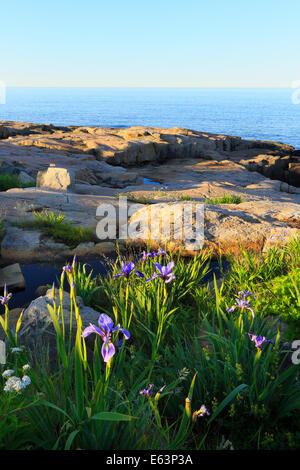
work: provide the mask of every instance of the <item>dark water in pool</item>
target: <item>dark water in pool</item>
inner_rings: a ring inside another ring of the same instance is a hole
[[[9,304],[10,309],[24,306],[29,303],[35,298],[37,297],[36,290],[39,286],[46,285],[52,285],[54,281],[57,286],[57,278],[60,277],[64,264],[29,264],[20,266],[26,283],[26,290],[15,292]],[[93,275],[99,275],[104,276],[109,271],[110,267],[107,262],[100,260],[90,260],[86,262],[86,270],[88,275],[92,269],[93,271]],[[2,311],[2,305],[1,307],[1,313]]]
[[[9,304],[10,309],[27,306],[31,301],[37,297],[36,290],[39,286],[46,285],[52,285],[53,281],[57,286],[57,278],[60,277],[64,264],[29,264],[25,265],[21,265],[21,269],[26,282],[26,290],[15,292]],[[86,269],[88,275],[92,269],[93,273],[92,276],[105,276],[111,268],[109,262],[113,261],[117,258],[111,258],[108,260],[89,260],[85,262],[80,261],[81,264],[86,264]],[[210,271],[204,278],[203,282],[208,282],[212,280],[214,273],[218,279],[221,275],[218,262],[212,261],[210,267]],[[223,263],[223,270],[226,271],[229,267],[229,263],[224,260]],[[0,313],[3,313],[4,309],[1,305],[0,308]]]

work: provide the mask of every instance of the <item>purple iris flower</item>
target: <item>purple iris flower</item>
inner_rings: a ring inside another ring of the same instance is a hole
[[[257,349],[261,349],[263,344],[267,341],[268,342],[272,344],[273,344],[273,342],[265,337],[260,335],[258,336],[248,333],[250,340],[255,342],[255,345]]]
[[[157,252],[151,251],[149,252],[143,251],[142,261],[145,262],[148,257],[153,258],[165,255],[167,258],[169,257],[166,252],[166,250],[164,250],[159,247],[158,251]]]
[[[3,305],[7,305],[9,301],[12,298],[12,294],[10,292],[9,294],[7,290],[7,286],[5,283],[4,290],[4,295],[2,296],[0,296],[0,303]]]
[[[168,253],[167,255],[166,250],[164,250],[160,248],[159,247],[157,254],[157,256],[161,256],[165,255],[168,259],[169,258]]]
[[[119,277],[124,276],[128,279],[131,274],[135,269],[135,267],[134,263],[131,262],[129,263],[124,264],[126,263],[121,262],[122,269],[121,267],[121,273],[118,274],[113,276],[115,278]],[[144,278],[144,274],[139,271],[136,271],[135,274],[139,276]]]
[[[270,240],[272,240],[276,238],[277,240],[287,237],[287,230],[283,228],[280,231],[276,230],[275,229],[275,233],[270,237]]]
[[[232,312],[237,308],[250,310],[253,318],[255,317],[253,309],[249,306],[250,300],[245,300],[243,296],[242,299],[238,299],[238,298],[235,299],[236,303],[230,308],[227,308],[226,311],[231,312]]]
[[[256,298],[253,293],[251,293],[248,289],[247,291],[243,290],[243,291],[238,292],[238,295],[243,297],[241,298],[244,299],[246,297],[252,296],[254,299],[255,301],[256,299]]]
[[[194,412],[192,418],[192,419],[194,422],[196,421],[198,417],[202,417],[206,415],[209,416],[210,414],[210,413],[204,404],[203,404],[200,409]]]
[[[145,281],[148,282],[158,277],[162,277],[160,278],[166,283],[168,283],[176,278],[172,270],[174,266],[174,262],[170,262],[167,266],[162,266],[158,263],[154,263],[158,271],[158,273],[154,273],[152,277],[149,279]]]
[[[77,259],[76,255],[75,254],[73,260],[72,265],[67,265],[63,267],[63,271],[69,273],[67,274],[72,274],[73,272],[73,268],[75,267]]]
[[[142,261],[144,261],[142,262],[146,261],[146,259],[150,257],[153,258],[157,256],[157,254],[153,251],[149,252],[143,251]]]
[[[99,318],[98,322],[99,328],[96,326],[91,324],[83,331],[82,336],[84,338],[93,333],[100,335],[103,341],[103,345],[101,351],[104,362],[108,362],[115,354],[115,347],[111,340],[112,334],[117,331],[122,332],[126,340],[130,338],[130,333],[126,330],[120,327],[120,324],[113,328],[114,322],[109,316],[104,313],[102,313]]]
[[[73,269],[72,265],[67,265],[63,267],[63,271],[69,273],[67,274],[72,274]]]
[[[143,395],[147,397],[150,397],[152,394],[152,390],[154,386],[154,384],[149,384],[148,388],[141,390],[140,390],[139,394]]]

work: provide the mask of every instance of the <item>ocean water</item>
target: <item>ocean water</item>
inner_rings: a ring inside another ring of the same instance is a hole
[[[296,148],[300,149],[300,105],[293,104],[292,99],[293,89],[221,89],[187,88],[6,88],[6,104],[0,104],[0,120],[8,120],[41,123],[51,123],[55,125],[72,125],[114,127],[149,126],[169,128],[174,126],[183,127],[200,131],[233,135],[248,139],[255,139],[277,141],[292,145]]]

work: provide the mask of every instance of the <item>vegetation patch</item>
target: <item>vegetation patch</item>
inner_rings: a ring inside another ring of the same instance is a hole
[[[290,325],[287,335],[291,340],[297,335],[300,339],[300,268],[296,268],[287,275],[277,277],[267,284],[258,289],[259,296],[255,305],[256,309],[259,309],[263,315],[268,316],[272,315],[277,316]]]
[[[117,198],[122,197],[127,197],[127,199],[130,203],[131,202],[142,204],[144,205],[151,204],[151,199],[143,196],[138,196],[133,194],[133,193],[127,192],[129,193],[120,193],[117,195],[116,196]]]
[[[220,268],[223,280],[219,288],[214,278],[214,289],[209,285],[206,277],[210,270],[210,253],[199,252],[193,259],[187,260],[165,248],[157,251],[144,251],[136,261],[119,257],[107,277],[95,277],[75,260],[64,267],[58,286],[60,294],[49,308],[57,341],[52,360],[55,369],[49,367],[46,347],[42,358],[19,344],[18,330],[22,322],[22,316],[14,330],[10,329],[9,303],[11,296],[6,290],[0,299],[6,311],[0,322],[11,344],[7,349],[7,365],[0,365],[0,449],[166,450],[221,450],[226,448],[238,450],[297,450],[300,445],[300,409],[299,364],[291,359],[295,350],[287,348],[276,324],[265,317],[269,303],[274,295],[279,306],[274,315],[288,313],[285,319],[299,325],[297,302],[299,275],[300,241],[293,240],[277,244],[266,253],[259,255],[244,251],[239,258],[229,257],[230,269],[223,273],[220,258]],[[84,327],[75,295],[81,295],[87,304],[100,312],[98,323]],[[69,295],[76,326],[65,327],[63,301],[63,295]],[[45,213],[42,219],[48,223],[65,224],[64,218]],[[266,287],[273,294],[266,300]],[[69,284],[69,294],[61,290]]]
[[[206,204],[239,204],[243,202],[241,197],[237,195],[229,195],[225,194],[224,196],[220,197],[206,198],[205,201]]]
[[[71,248],[75,248],[79,244],[85,242],[96,242],[97,240],[96,236],[93,230],[79,226],[74,226],[71,220],[67,222],[65,214],[44,210],[41,212],[33,212],[34,220],[29,220],[16,222],[12,223],[15,227],[26,228],[41,230],[45,235],[50,236],[57,241],[65,244]]]
[[[186,201],[190,201],[191,199],[191,197],[189,195],[181,194],[178,196],[180,200]]]
[[[6,191],[13,188],[22,188],[31,187],[35,186],[35,183],[22,183],[19,179],[17,175],[6,175],[0,174],[0,191]]]

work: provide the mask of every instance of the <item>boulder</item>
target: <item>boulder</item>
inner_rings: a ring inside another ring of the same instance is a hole
[[[300,188],[300,162],[298,163],[291,163],[289,164],[288,181],[290,185]]]
[[[32,184],[33,187],[35,184],[35,179],[33,178],[27,173],[21,170],[18,176],[19,180],[22,184]]]
[[[1,244],[1,256],[3,260],[10,261],[28,262],[41,261],[58,260],[66,257],[71,256],[72,250],[67,246],[62,243],[57,242],[50,237],[46,237],[39,230],[31,230],[8,226],[4,237]]]
[[[102,255],[111,254],[116,252],[116,246],[114,242],[110,241],[104,241],[99,243],[87,242],[81,243],[73,250],[72,255],[80,256],[93,255]]]
[[[104,241],[95,244],[95,250],[97,254],[104,255],[109,254],[116,253],[116,246],[114,242],[108,241]]]
[[[41,233],[38,231],[28,230],[24,230],[20,228],[8,226],[6,228],[6,232],[1,244],[1,255],[2,259],[7,260],[26,259],[30,259],[34,258],[35,253],[39,252],[40,244]]]
[[[9,175],[9,176],[13,175],[17,175],[20,171],[15,165],[16,162],[11,162],[4,161],[0,162],[0,174],[3,175]]]
[[[73,171],[65,168],[59,168],[54,166],[50,166],[47,170],[43,171],[39,171],[37,175],[37,187],[44,187],[61,191],[65,191],[73,189],[75,184],[75,176]]]
[[[27,347],[30,351],[33,358],[40,357],[45,357],[45,350],[48,352],[50,367],[55,366],[57,355],[57,347],[55,331],[50,313],[48,307],[54,306],[54,301],[52,295],[52,289],[48,289],[45,295],[32,301],[28,307],[24,310],[21,327],[18,333],[18,345]],[[63,302],[62,300],[64,322],[66,335],[66,341],[68,341],[70,328],[72,322],[72,335],[71,340],[74,345],[77,326],[74,310],[72,313],[72,321],[71,320],[71,307],[70,296],[68,292],[63,291]],[[85,305],[81,297],[76,297],[83,325],[83,329],[91,323],[97,324],[100,313]],[[86,340],[88,348],[88,357],[90,357],[95,338],[91,337]],[[55,301],[58,309],[60,305],[59,290],[55,288]],[[15,325],[18,317],[10,323],[10,328],[14,331]],[[62,314],[60,313],[59,325],[62,325]],[[42,351],[44,354],[40,355]]]
[[[300,194],[300,187],[298,187],[292,186],[284,182],[281,182],[280,185],[280,191],[289,193],[290,194]]]
[[[52,296],[52,289],[48,289],[45,296],[42,296],[32,301],[28,308],[24,312],[20,332],[20,336],[24,335],[33,337],[38,335],[52,325],[52,321],[48,306],[53,306],[55,300],[57,307],[60,306],[59,290],[55,288],[55,295],[54,301]],[[78,296],[76,298],[77,304],[79,308],[83,323],[83,327],[87,326],[91,323],[97,323],[99,317],[99,313],[93,309],[84,305],[82,298]],[[70,294],[63,290],[63,302],[62,302],[64,322],[66,327],[70,327],[71,319],[71,307]],[[76,319],[73,311],[72,318],[72,326],[76,328]],[[60,324],[61,322],[61,315],[60,317]]]
[[[45,296],[47,292],[49,289],[49,287],[44,285],[42,285],[38,287],[35,292],[35,296],[38,297]]]
[[[22,273],[20,265],[17,263],[10,265],[0,269],[0,288],[1,292],[3,288],[5,284],[6,284],[9,291],[12,290],[21,290],[26,288],[26,285],[24,277]]]
[[[282,224],[281,213],[274,210],[272,203],[244,203],[237,206],[230,204],[205,205],[203,238],[203,245],[201,241],[201,217],[198,233],[198,240],[195,235],[196,231],[195,212],[197,207],[189,203],[159,203],[143,207],[135,212],[129,221],[129,226],[137,228],[138,238],[132,240],[133,244],[137,241],[145,244],[150,243],[154,247],[167,243],[173,251],[183,250],[182,254],[190,255],[198,252],[200,248],[211,250],[214,255],[231,253],[236,254],[240,253],[242,248],[247,250],[264,251],[277,242],[277,238],[271,239],[272,235],[276,234],[276,230],[285,229],[286,233],[285,240],[298,236],[299,232],[298,228],[288,227]],[[187,226],[183,228],[183,218],[184,210],[187,210],[188,221]],[[162,227],[166,228],[170,224],[170,231],[162,233]],[[201,210],[202,203],[198,209]]]

